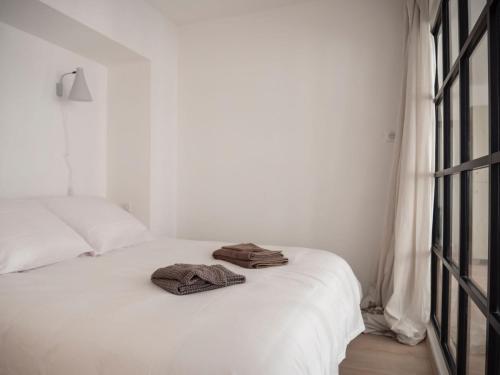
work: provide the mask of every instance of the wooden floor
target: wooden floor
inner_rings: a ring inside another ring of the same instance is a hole
[[[436,375],[431,355],[430,349],[425,341],[419,345],[412,347],[400,344],[393,339],[381,336],[362,334],[349,345],[346,358],[341,364],[340,369],[340,375]]]

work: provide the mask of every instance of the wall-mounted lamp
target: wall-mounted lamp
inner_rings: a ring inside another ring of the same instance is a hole
[[[85,79],[83,68],[77,66],[76,70],[62,75],[56,85],[56,92],[57,96],[62,98],[64,93],[63,82],[64,77],[70,75],[75,75],[72,87],[67,98],[72,101],[78,101],[91,102],[92,98]],[[67,189],[67,193],[69,196],[73,195],[73,172],[70,160],[70,146],[66,115],[63,107],[63,103],[61,102],[62,123],[64,132],[64,158],[68,174]]]
[[[93,100],[86,82],[84,73],[83,68],[77,66],[76,70],[62,75],[59,80],[56,84],[56,93],[58,97],[63,97],[63,80],[65,76],[70,75],[75,75],[73,85],[68,96],[68,99],[74,101],[84,101],[88,102]]]

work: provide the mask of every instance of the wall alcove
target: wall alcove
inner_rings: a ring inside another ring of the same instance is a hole
[[[84,117],[77,120],[69,130],[79,146],[72,149],[72,158],[80,160],[74,165],[75,183],[75,193],[82,195],[102,195],[121,205],[127,205],[133,214],[149,225],[150,221],[151,97],[151,63],[149,59],[68,16],[37,0],[9,0],[0,2],[0,22],[14,29],[2,29],[4,38],[0,35],[0,55],[8,51],[9,33],[15,29],[46,42],[53,45],[46,48],[61,48],[102,65],[104,73],[97,77],[88,76],[89,81],[106,78],[106,82],[96,82],[94,89],[104,91],[96,96],[101,100],[103,128],[98,134],[99,141],[80,135],[78,127],[86,126]],[[48,125],[56,133],[58,128],[50,121],[60,119],[59,114],[51,114],[46,120],[31,123],[18,126],[26,116],[21,116],[21,111],[30,111],[30,108],[13,108],[12,93],[3,87],[2,105],[15,114],[15,120],[4,117],[0,122],[0,134],[5,142],[10,142],[9,147],[2,147],[0,179],[0,197],[48,195],[59,195],[66,189],[64,176],[67,172],[61,162],[55,160],[63,159],[59,137],[54,137],[53,144],[46,146],[55,148],[53,159],[37,159],[35,164],[29,158],[37,158],[35,153],[24,153],[25,162],[22,169],[7,166],[13,165],[12,160],[18,160],[20,151],[34,134],[44,134],[44,126]],[[56,111],[59,105],[55,96],[55,83],[58,75],[76,67],[64,66],[53,56],[54,65],[39,74],[45,74],[43,87],[33,100],[45,105],[44,112]],[[18,101],[22,100],[23,92],[28,92],[30,82],[25,82],[32,76],[23,77],[23,68],[11,69],[8,65],[1,67],[4,75],[9,69],[15,76],[9,81],[19,93]],[[95,141],[103,148],[96,161],[103,172],[98,174],[86,173],[78,169],[93,152]],[[87,109],[75,105],[67,110],[74,110],[73,118]],[[88,178],[97,179],[92,188],[84,180]],[[56,176],[52,185],[43,181],[52,175]],[[15,81],[26,83],[17,90]],[[26,66],[36,66],[36,62]]]

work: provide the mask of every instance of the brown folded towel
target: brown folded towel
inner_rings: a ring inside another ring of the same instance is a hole
[[[216,259],[227,261],[245,268],[263,268],[288,264],[288,259],[284,257],[281,251],[276,251],[264,249],[252,243],[246,243],[248,244],[243,244],[224,246],[220,249],[214,251],[213,256]]]
[[[176,264],[174,265],[158,269],[152,274],[151,279],[153,283],[171,293],[178,295],[183,295],[201,292],[246,282],[245,281],[245,276],[234,273],[221,265],[212,265],[210,266],[204,265]]]
[[[266,259],[273,258],[277,258],[282,257],[282,251],[275,251],[264,249],[256,245],[251,243],[246,244],[232,245],[228,246],[224,246],[220,249],[216,251],[218,255],[235,258],[235,259],[250,260]]]
[[[286,265],[288,263],[288,259],[283,257],[277,258],[272,259],[247,261],[233,258],[216,255],[214,253],[214,258],[226,261],[245,268],[253,268],[255,269]]]

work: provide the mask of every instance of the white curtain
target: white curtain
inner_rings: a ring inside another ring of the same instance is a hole
[[[401,117],[401,125],[395,160],[391,198],[387,223],[386,239],[380,255],[376,284],[370,290],[365,297],[362,304],[367,332],[393,335],[402,343],[414,345],[424,339],[430,314],[430,258],[434,183],[433,174],[434,169],[435,123],[433,100],[434,64],[433,39],[430,32],[429,5],[428,0],[406,0],[406,37],[405,52],[406,62]]]

